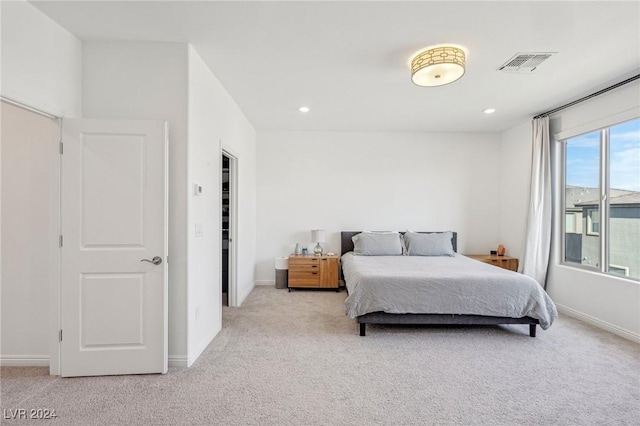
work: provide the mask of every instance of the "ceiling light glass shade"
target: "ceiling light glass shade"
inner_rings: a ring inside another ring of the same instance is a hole
[[[412,80],[414,84],[421,86],[433,87],[448,84],[457,80],[464,75],[466,55],[464,50],[458,47],[452,46],[437,46],[420,52],[412,58],[411,65]]]

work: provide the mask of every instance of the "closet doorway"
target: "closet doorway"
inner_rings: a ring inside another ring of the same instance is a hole
[[[1,327],[2,349],[3,354],[21,354],[9,356],[8,366],[27,365],[49,366],[51,375],[58,375],[59,358],[58,333],[60,329],[57,307],[60,270],[59,266],[60,180],[60,119],[16,101],[0,97],[0,176],[0,225],[2,229],[0,240],[2,251],[0,262],[2,286],[1,310],[2,316]]]
[[[221,245],[222,249],[221,260],[221,276],[222,302],[223,306],[236,306],[236,270],[235,265],[236,253],[235,244],[237,216],[237,158],[223,150],[221,157],[222,167],[221,210],[221,220],[222,238]]]

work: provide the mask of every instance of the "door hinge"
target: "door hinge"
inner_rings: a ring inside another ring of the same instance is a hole
[[[61,328],[59,331],[59,342],[62,342],[63,337],[61,336],[63,336],[63,332]]]
[[[59,149],[61,156],[63,153],[63,144],[61,141],[59,144]]]
[[[59,247],[63,247],[63,237],[61,234],[59,237]]]

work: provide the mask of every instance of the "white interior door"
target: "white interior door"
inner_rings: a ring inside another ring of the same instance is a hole
[[[166,123],[157,121],[144,121],[65,119],[63,123],[63,150],[61,166],[61,231],[62,237],[61,260],[61,376],[76,376],[157,373],[166,373],[168,363],[167,328],[167,201],[167,161],[168,147]]]

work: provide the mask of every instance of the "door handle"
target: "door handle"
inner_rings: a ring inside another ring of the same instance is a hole
[[[155,256],[152,260],[146,259],[141,259],[140,263],[141,262],[147,262],[152,263],[155,265],[160,265],[162,262],[162,258],[158,256]]]

